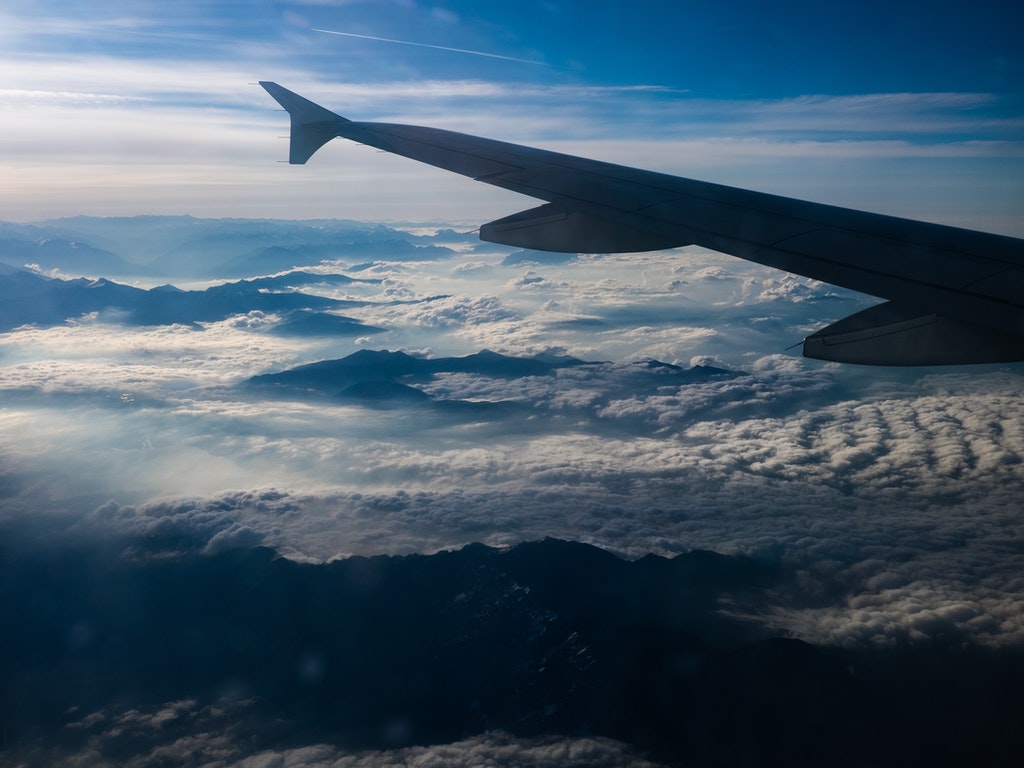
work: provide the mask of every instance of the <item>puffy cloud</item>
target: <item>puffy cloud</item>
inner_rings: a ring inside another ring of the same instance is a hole
[[[407,748],[388,752],[368,752],[355,755],[339,755],[337,750],[324,746],[266,753],[246,759],[243,766],[337,766],[341,768],[357,768],[383,766],[398,768],[411,768],[415,766],[462,767],[494,765],[515,768],[545,768],[549,766],[584,766],[598,768],[628,765],[644,768],[655,768],[659,764],[648,760],[622,743],[603,738],[566,738],[553,736],[528,739],[515,738],[500,732],[490,732],[477,737],[443,745]]]
[[[346,466],[351,490],[249,492],[107,510],[100,516],[117,532],[133,532],[151,543],[202,550],[260,541],[294,557],[324,559],[356,553],[434,551],[476,540],[499,545],[546,536],[574,537],[636,557],[652,551],[667,554],[697,547],[782,559],[807,575],[807,594],[826,589],[829,606],[810,609],[795,605],[780,612],[777,622],[808,639],[832,642],[895,642],[939,625],[943,616],[975,640],[1002,643],[1024,639],[1015,615],[1023,594],[1014,584],[1022,535],[1017,518],[1022,435],[1012,429],[993,436],[991,416],[980,402],[971,402],[975,420],[957,428],[950,415],[964,411],[961,392],[939,397],[848,404],[804,410],[805,396],[823,397],[828,391],[809,389],[782,396],[754,376],[694,389],[703,398],[688,413],[680,395],[649,398],[638,413],[618,402],[614,415],[597,411],[591,431],[581,426],[579,410],[594,410],[595,393],[573,386],[552,394],[550,380],[520,381],[522,398],[548,397],[552,415],[566,409],[576,417],[523,423],[517,436],[498,425],[468,424],[434,445],[377,439],[354,450],[339,443],[322,455],[332,464]],[[989,394],[989,405],[1009,425],[1015,377],[1006,377],[1003,391]],[[601,429],[604,421],[647,424],[655,427],[647,437]],[[299,460],[307,463],[316,454],[301,452]],[[733,416],[710,418],[717,410]],[[783,404],[790,415],[775,415]]]
[[[350,750],[327,742],[273,749],[253,745],[266,740],[249,731],[260,726],[259,720],[249,721],[246,702],[204,705],[194,700],[177,700],[155,706],[118,712],[97,711],[69,724],[68,729],[89,734],[83,747],[51,745],[16,754],[21,758],[73,766],[149,768],[170,763],[181,765],[199,764],[241,768],[402,768],[496,766],[527,768],[570,767],[609,768],[626,764],[640,768],[656,768],[661,764],[648,759],[628,745],[610,738],[554,735],[534,737],[515,736],[502,731],[489,731],[453,742],[386,750]]]
[[[503,304],[499,298],[494,296],[482,296],[480,297],[443,297],[420,304],[376,308],[367,313],[383,322],[398,322],[439,329],[463,326],[514,321],[519,319],[518,313]]]
[[[572,264],[540,265],[528,273],[496,266],[460,270],[485,258],[474,252],[437,262],[378,262],[360,273],[383,282],[311,289],[351,292],[359,320],[388,328],[381,344],[440,357],[489,348],[519,354],[554,351],[605,362],[517,378],[456,371],[411,382],[433,399],[412,409],[376,409],[294,393],[275,399],[237,385],[249,376],[345,355],[357,347],[352,340],[278,338],[263,332],[275,318],[252,312],[196,330],[180,326],[134,329],[92,321],[48,329],[22,329],[1,338],[3,512],[10,520],[46,508],[84,535],[90,527],[132,537],[135,555],[216,552],[263,543],[295,559],[322,561],[353,554],[432,552],[474,541],[505,545],[545,536],[580,539],[632,557],[701,548],[779,558],[808,575],[800,588],[825,596],[813,610],[799,601],[781,608],[776,622],[801,636],[835,642],[895,641],[947,621],[970,637],[1001,644],[1021,634],[1012,617],[1021,591],[1007,571],[1020,565],[1015,546],[1024,450],[1017,367],[960,372],[870,371],[803,361],[780,351],[807,330],[865,305],[865,299],[696,249],[580,258]],[[681,379],[669,368],[648,368],[646,358],[717,363],[747,375]]]
[[[269,328],[275,318],[261,313],[251,313],[204,325],[202,329],[180,325],[137,328],[97,322],[85,322],[49,329],[25,328],[0,336],[0,347],[9,363],[0,370],[0,386],[10,389],[30,389],[49,392],[72,392],[129,389],[151,394],[194,386],[213,386],[237,380],[273,367],[280,367],[297,359],[294,343],[268,335],[252,333]]]

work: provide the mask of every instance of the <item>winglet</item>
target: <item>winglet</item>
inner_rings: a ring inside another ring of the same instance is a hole
[[[290,114],[291,126],[289,160],[289,164],[304,164],[319,148],[338,135],[337,126],[350,121],[291,91],[273,82],[262,81],[258,83]]]

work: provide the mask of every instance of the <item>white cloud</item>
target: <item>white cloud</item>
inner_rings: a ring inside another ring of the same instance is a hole
[[[657,768],[660,764],[644,758],[638,751],[621,742],[603,737],[542,736],[522,739],[501,731],[490,731],[449,743],[381,750],[356,751],[325,743],[270,749],[252,748],[253,734],[246,732],[252,725],[234,720],[238,714],[245,715],[245,706],[204,706],[193,700],[167,702],[158,709],[134,709],[112,716],[104,712],[93,713],[72,726],[94,732],[85,748],[52,747],[35,751],[30,757],[38,761],[99,768],[116,765],[147,766],[170,763],[228,766],[235,768],[423,768],[427,766],[466,767],[489,765],[523,768],[573,767],[610,768],[627,764],[639,768]],[[115,744],[120,756],[114,763],[107,755]]]
[[[458,265],[500,259],[472,253],[436,262],[379,263],[368,272],[385,280],[357,291],[363,299],[417,302],[358,307],[349,314],[389,329],[372,344],[428,352],[431,356],[464,355],[484,347],[519,354],[553,350],[607,363],[514,379],[455,372],[415,383],[436,400],[464,401],[463,405],[387,410],[292,394],[279,400],[237,386],[247,377],[356,351],[355,341],[283,339],[261,332],[274,317],[245,314],[197,331],[178,326],[131,329],[92,321],[54,328],[18,330],[0,338],[0,385],[6,394],[0,445],[4,458],[3,512],[9,519],[46,508],[65,521],[208,553],[262,542],[298,559],[324,560],[350,554],[429,552],[477,541],[500,545],[548,536],[584,540],[632,557],[702,548],[780,558],[794,569],[851,585],[809,613],[791,605],[776,621],[800,635],[837,641],[905,637],[945,615],[962,631],[996,644],[1019,635],[1010,613],[1022,594],[1005,570],[1021,564],[1005,543],[1020,541],[1017,499],[1024,484],[1018,369],[928,373],[820,365],[780,351],[804,332],[863,306],[866,299],[697,249],[583,258],[572,264],[532,267],[532,274],[500,266],[460,271]],[[749,376],[683,382],[646,373],[647,357],[672,363],[710,357]]]
[[[270,335],[252,332],[273,323],[274,317],[260,313],[207,324],[200,330],[180,325],[145,327],[131,327],[88,321],[48,329],[24,328],[0,336],[0,347],[8,363],[0,369],[0,386],[10,389],[35,389],[42,392],[74,392],[119,390],[150,395],[164,391],[233,383],[269,369],[286,367],[299,359],[293,342]]]
[[[30,452],[31,441],[5,447],[46,472],[59,464],[70,489],[77,471],[97,478],[114,471],[123,490],[129,473],[169,490],[182,484],[251,483],[270,476],[288,484],[259,491],[225,491],[162,501],[105,504],[91,519],[117,533],[200,551],[262,542],[300,559],[386,552],[434,551],[478,540],[496,545],[549,536],[584,540],[634,557],[697,548],[780,557],[794,568],[850,584],[850,597],[823,608],[789,610],[776,621],[809,639],[849,642],[907,636],[926,627],[930,617],[956,615],[960,630],[984,641],[1009,642],[1021,634],[1012,612],[1023,597],[1011,574],[1021,564],[1014,549],[1021,536],[1017,513],[1024,453],[1016,374],[989,374],[980,385],[958,375],[927,377],[922,385],[935,393],[872,395],[851,402],[835,398],[835,374],[798,370],[766,360],[763,373],[731,380],[689,385],[643,396],[621,394],[631,366],[616,366],[508,381],[452,374],[427,387],[438,397],[517,401],[527,407],[521,415],[453,421],[447,416],[312,406],[195,401],[172,412],[150,440],[167,448],[105,449],[92,415],[78,438],[70,421],[60,433],[32,414],[8,412],[6,434],[24,434],[29,426],[51,437]],[[72,512],[75,502],[50,480],[49,497]],[[122,435],[132,421],[110,417]]]

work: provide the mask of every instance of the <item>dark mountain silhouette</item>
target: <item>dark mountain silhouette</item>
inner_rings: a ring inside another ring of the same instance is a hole
[[[458,358],[445,358],[429,361],[427,366],[435,372],[465,372],[501,378],[517,378],[525,376],[538,376],[549,375],[557,369],[585,365],[583,361],[567,356],[551,356],[541,355],[527,358],[506,356],[486,349],[470,355]]]
[[[437,373],[462,372],[502,378],[550,374],[559,368],[587,365],[582,361],[569,357],[545,357],[519,358],[506,356],[486,350],[464,357],[426,358],[413,356],[403,352],[361,350],[342,359],[328,360],[299,366],[279,373],[263,374],[250,378],[248,385],[275,390],[283,394],[325,395],[333,396],[354,385],[372,382],[414,383],[427,381]]]
[[[340,399],[357,401],[368,404],[379,403],[386,403],[391,404],[404,403],[419,404],[430,400],[429,396],[421,390],[410,386],[391,381],[375,381],[371,380],[353,383],[343,389],[339,395]]]
[[[293,563],[266,549],[237,549],[207,556],[181,550],[184,540],[117,540],[87,547],[36,537],[29,542],[0,538],[0,580],[5,590],[6,633],[0,633],[0,711],[11,756],[41,745],[98,749],[107,760],[121,762],[154,746],[113,729],[114,716],[154,712],[174,701],[209,702],[229,714],[232,733],[257,749],[327,742],[354,749],[448,742],[493,728],[520,735],[589,734],[625,740],[660,760],[679,765],[945,765],[964,764],[1014,765],[1022,740],[1024,653],[932,644],[869,651],[816,647],[732,616],[785,599],[797,577],[774,563],[704,552],[629,562],[588,545],[549,539],[501,551],[477,544],[431,556],[357,557],[322,565]],[[182,724],[171,719],[149,738],[178,738]]]
[[[293,320],[301,325],[310,311],[336,310],[358,304],[288,290],[278,291],[266,290],[275,278],[267,278],[257,281],[240,281],[211,287],[203,291],[185,291],[166,285],[147,290],[117,283],[102,278],[65,280],[51,278],[26,270],[12,270],[0,274],[0,332],[25,325],[54,326],[88,315],[95,315],[98,319],[137,325],[191,324],[221,320],[234,315],[257,311],[282,314],[299,313]],[[324,321],[319,332],[359,334],[375,331],[355,320],[338,316],[331,329]]]
[[[549,376],[562,369],[575,368],[587,370],[594,375],[600,375],[609,364],[587,362],[568,356],[541,354],[531,357],[512,357],[486,350],[462,357],[427,358],[383,350],[362,350],[344,358],[306,364],[285,371],[254,376],[245,383],[265,394],[304,398],[336,398],[353,386],[374,382],[389,382],[408,387],[424,383],[440,373],[465,373],[494,378],[511,379],[534,376]],[[712,378],[738,376],[742,373],[698,365],[689,369],[657,361],[648,362],[615,368],[614,380],[607,388],[607,395],[652,392],[663,386],[690,384]],[[462,404],[483,407],[487,403],[475,402]]]
[[[378,285],[383,281],[379,279],[367,278],[353,278],[344,274],[332,273],[314,273],[302,270],[295,270],[280,274],[264,276],[247,279],[247,283],[256,287],[278,290],[314,285],[349,285],[355,283],[371,285]]]

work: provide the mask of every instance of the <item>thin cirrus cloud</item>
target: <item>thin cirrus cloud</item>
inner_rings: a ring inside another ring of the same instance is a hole
[[[326,29],[313,28],[313,31],[327,34],[386,43],[425,48],[455,53],[485,57],[521,63],[545,66],[544,62],[519,58],[481,51],[442,46],[406,40],[400,40]]]

